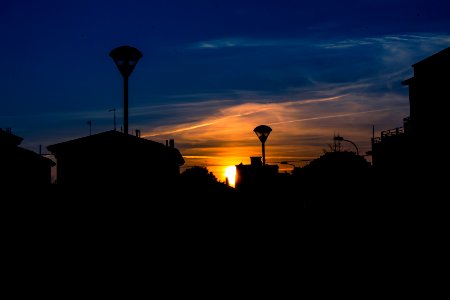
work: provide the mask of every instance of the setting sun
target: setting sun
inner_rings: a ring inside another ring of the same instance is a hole
[[[236,166],[227,166],[225,170],[225,177],[228,178],[229,185],[233,187],[235,186]]]

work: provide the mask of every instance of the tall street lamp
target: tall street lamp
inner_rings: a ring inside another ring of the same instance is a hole
[[[264,125],[260,125],[255,128],[254,131],[260,140],[262,144],[262,151],[263,167],[265,164],[265,143],[269,135],[272,130],[269,126]]]
[[[142,53],[137,49],[133,47],[129,46],[121,46],[112,50],[109,54],[118,68],[123,77],[124,81],[124,130],[125,134],[128,134],[128,78],[134,69],[137,63],[142,56]]]

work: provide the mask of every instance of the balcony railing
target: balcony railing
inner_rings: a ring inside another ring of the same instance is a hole
[[[382,139],[389,136],[393,136],[397,135],[402,134],[405,132],[404,129],[404,127],[397,127],[397,128],[386,130],[381,132],[381,139]]]
[[[397,128],[386,130],[381,132],[381,137],[378,137],[372,138],[372,143],[374,143],[374,144],[382,142],[384,139],[400,135],[405,133],[405,128],[403,127],[397,127]]]

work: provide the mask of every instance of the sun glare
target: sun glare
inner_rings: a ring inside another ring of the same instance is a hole
[[[229,185],[233,187],[235,186],[236,166],[229,166],[225,168],[225,177],[228,178]]]

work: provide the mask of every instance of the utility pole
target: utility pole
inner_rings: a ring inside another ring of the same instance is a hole
[[[114,115],[114,118],[113,116],[114,120],[114,131],[116,131],[116,108],[112,108],[114,109],[110,109],[109,111],[113,111]]]
[[[90,119],[87,123],[89,126],[89,135],[91,135],[92,131],[91,132],[92,126],[92,122]]]

